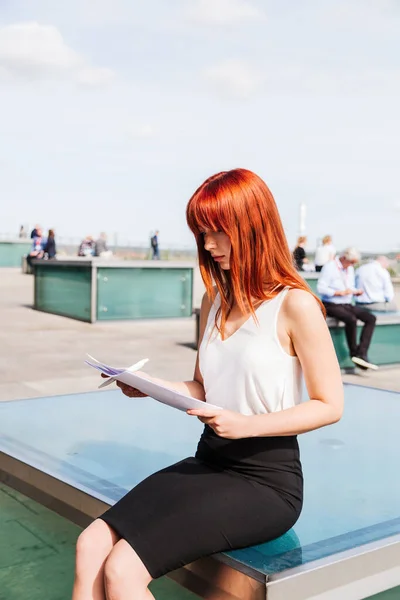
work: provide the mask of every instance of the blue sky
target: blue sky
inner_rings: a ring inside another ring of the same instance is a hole
[[[379,252],[400,247],[400,194],[398,188],[400,152],[400,6],[397,0],[117,0],[72,0],[62,3],[49,0],[0,0],[0,232],[16,232],[21,223],[53,226],[61,237],[77,237],[105,230],[111,235],[117,231],[121,239],[147,243],[149,232],[158,227],[161,243],[193,244],[185,222],[185,203],[199,184],[214,172],[239,166],[254,170],[266,180],[278,204],[291,246],[297,238],[299,202],[307,203],[307,231],[311,249],[318,237],[331,232],[338,247],[353,245]]]

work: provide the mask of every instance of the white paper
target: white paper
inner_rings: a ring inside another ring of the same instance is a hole
[[[220,409],[221,407],[187,396],[169,388],[152,381],[127,369],[121,368],[115,368],[99,362],[91,356],[90,358],[96,362],[84,361],[90,366],[107,375],[121,382],[131,386],[137,389],[143,393],[160,402],[185,412],[190,409],[208,408],[213,409]]]

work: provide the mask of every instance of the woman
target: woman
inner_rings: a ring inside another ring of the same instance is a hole
[[[56,256],[56,248],[55,237],[55,233],[53,229],[49,229],[48,233],[48,237],[45,245],[44,246],[44,253],[47,257],[49,259],[54,259]]]
[[[336,250],[332,242],[332,237],[329,235],[325,235],[322,240],[322,244],[317,247],[315,257],[315,268],[316,272],[320,272],[325,264],[334,258],[336,254]]]
[[[204,401],[204,409],[187,411],[205,424],[195,457],[188,458],[147,478],[86,529],[79,537],[73,600],[128,600],[134,596],[135,600],[149,600],[153,597],[147,587],[151,580],[205,555],[264,542],[282,535],[294,525],[302,508],[303,480],[296,435],[339,421],[342,413],[343,393],[339,368],[321,305],[295,270],[275,202],[266,184],[255,174],[242,168],[217,174],[204,182],[190,200],[187,209],[187,221],[197,240],[200,268],[207,290],[201,306],[200,329],[201,341],[193,381],[163,384]],[[301,404],[302,370],[311,400]],[[132,398],[144,395],[137,390],[120,383],[123,393]],[[207,401],[223,408],[217,410],[207,407]]]
[[[306,256],[305,247],[307,240],[306,236],[300,236],[297,241],[297,245],[293,253],[293,257],[295,264],[296,268],[301,271],[304,270],[304,264],[308,264],[308,260]]]

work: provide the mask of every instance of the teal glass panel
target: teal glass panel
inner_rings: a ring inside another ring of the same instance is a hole
[[[369,597],[367,600],[399,600],[400,598],[400,585],[399,587],[393,588],[384,592],[379,593],[375,595]]]
[[[192,315],[192,280],[193,272],[191,268],[115,268],[99,267],[97,275],[97,320],[188,317]]]
[[[305,280],[306,282],[314,293],[317,293],[317,287],[318,279],[316,278],[309,278],[305,277]]]
[[[56,262],[51,265],[35,265],[35,308],[41,311],[56,314],[90,322],[91,318],[91,267],[79,267],[63,265],[57,265]]]
[[[32,246],[31,242],[0,242],[0,267],[21,267],[22,257],[30,252]]]
[[[400,363],[400,323],[393,324],[377,325],[374,332],[369,352],[369,357],[372,362],[379,365]],[[354,363],[350,360],[348,347],[346,342],[345,331],[343,327],[332,327],[330,331],[337,355],[341,368],[347,368],[354,367]],[[358,327],[358,340],[360,335],[362,327]]]
[[[299,436],[305,483],[305,494],[303,512],[292,530],[275,541],[228,553],[230,559],[265,574],[278,573],[288,568],[295,567],[379,540],[384,540],[400,533],[400,480],[397,476],[400,453],[398,438],[400,411],[400,394],[345,384],[345,409],[343,417],[337,424]],[[147,398],[129,399],[117,390],[0,403],[0,450],[108,503],[112,504],[148,475],[194,453],[203,427],[198,419]]]

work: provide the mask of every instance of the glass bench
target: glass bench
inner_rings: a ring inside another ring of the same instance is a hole
[[[293,530],[277,540],[242,550],[217,555],[197,562],[171,574],[174,579],[203,598],[236,598],[256,600],[266,597],[270,600],[297,600],[333,598],[336,589],[341,599],[364,598],[400,585],[399,553],[400,549],[400,494],[398,426],[400,419],[400,394],[350,385],[345,385],[346,407],[343,419],[337,424],[299,437],[305,476],[305,499],[303,513]],[[130,400],[116,390],[7,402],[0,404],[0,480],[78,524],[84,526],[149,474],[194,452],[203,426],[198,420],[147,398]],[[215,590],[225,590],[225,596]]]

